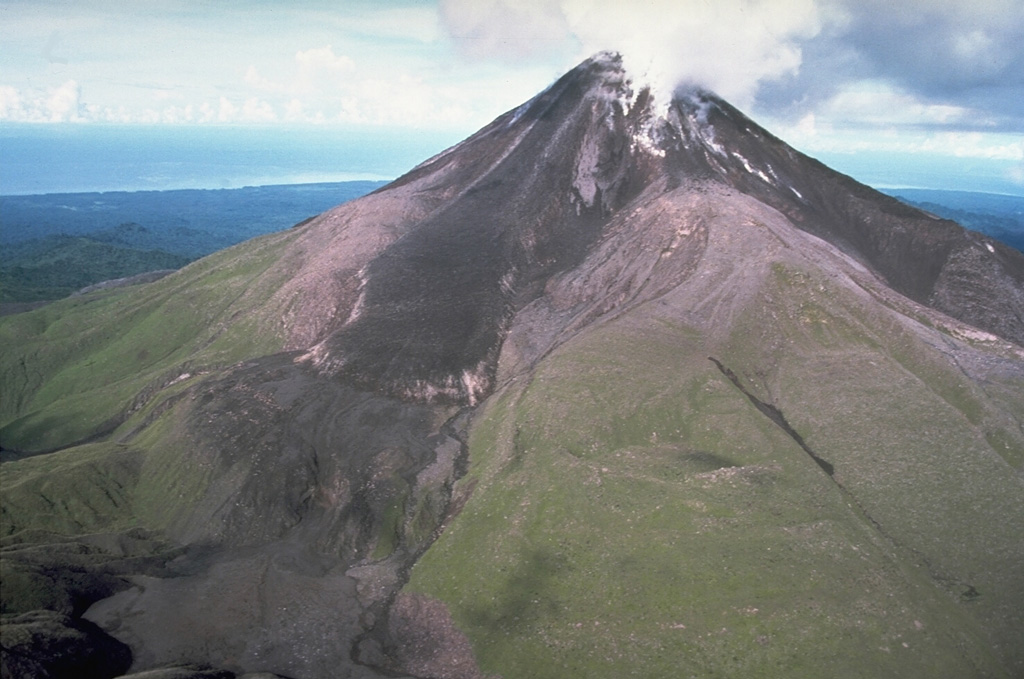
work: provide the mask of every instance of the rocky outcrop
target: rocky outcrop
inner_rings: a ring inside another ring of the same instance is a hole
[[[131,662],[131,653],[128,647],[105,633],[97,626],[89,622],[51,611],[40,610],[13,616],[4,616],[2,623],[2,670],[4,678],[17,679],[74,679],[85,677],[104,679],[119,676],[127,670]]]

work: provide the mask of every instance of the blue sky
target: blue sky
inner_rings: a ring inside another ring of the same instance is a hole
[[[621,51],[637,80],[649,82],[662,97],[678,82],[696,82],[716,91],[797,148],[835,164],[884,165],[896,156],[908,170],[950,166],[945,183],[955,182],[956,161],[998,177],[1002,190],[1024,192],[1024,5],[1018,0],[640,0],[628,3],[599,0],[262,1],[108,0],[0,0],[0,126],[20,123],[208,126],[227,125],[394,129],[447,139],[465,137],[503,112],[528,99],[582,59],[603,48]]]

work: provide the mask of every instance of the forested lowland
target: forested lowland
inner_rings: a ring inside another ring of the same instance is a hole
[[[7,303],[47,301],[62,298],[83,287],[103,281],[161,269],[176,269],[205,255],[257,236],[285,229],[327,209],[380,188],[384,181],[354,181],[337,183],[266,186],[231,189],[54,194],[0,197],[0,301]]]
[[[974,192],[921,189],[893,189],[884,191],[905,202],[947,219],[954,220],[969,229],[983,233],[1018,249],[1024,251],[1024,196],[1016,196]]]

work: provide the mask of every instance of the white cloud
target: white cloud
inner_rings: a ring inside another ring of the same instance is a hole
[[[576,0],[568,4],[572,26],[587,50],[603,45],[622,52],[631,68],[646,73],[663,100],[679,82],[699,84],[716,92],[740,107],[749,107],[761,81],[778,78],[799,69],[802,59],[799,40],[815,34],[820,28],[814,3],[810,0],[725,0],[713,3],[683,3],[659,0],[641,4],[642,11],[630,13],[628,5],[606,5]]]
[[[202,123],[210,123],[216,120],[217,115],[213,107],[209,102],[202,102],[199,107],[199,112],[198,121]]]
[[[80,90],[77,82],[70,80],[50,91],[45,103],[46,110],[50,122],[77,122],[81,120],[79,113]]]
[[[770,127],[778,135],[797,148],[810,153],[842,153],[847,154],[869,152],[952,156],[957,158],[1019,162],[1024,161],[1024,139],[1021,135],[935,129],[926,127],[910,128],[881,124],[874,127],[833,125],[830,121],[823,122],[812,112],[792,125],[776,120]]]
[[[23,103],[21,95],[15,87],[4,85],[0,87],[0,121],[5,120],[17,120],[23,109]]]
[[[1010,168],[1007,172],[1007,178],[1016,185],[1024,187],[1024,161]]]
[[[296,54],[297,78],[296,86],[299,91],[312,91],[319,87],[336,85],[340,79],[355,70],[355,65],[352,59],[347,56],[339,56],[334,54],[332,47],[328,46],[301,51]]]
[[[832,121],[875,126],[910,125],[942,125],[970,122],[975,125],[983,114],[961,106],[923,101],[918,97],[882,82],[861,81],[848,84],[817,109],[817,114]]]
[[[664,103],[680,81],[706,86],[742,107],[751,103],[761,80],[778,78],[799,69],[802,58],[800,41],[816,34],[822,26],[815,0],[718,0],[714,2],[681,2],[677,0],[649,0],[629,3],[595,0],[533,0],[523,3],[506,0],[442,0],[441,7],[445,25],[461,47],[474,56],[513,58],[552,51],[551,44],[563,45],[574,42],[579,46],[575,59],[603,50],[613,50],[622,53],[630,71],[648,81]]]
[[[82,105],[79,84],[74,80],[67,80],[60,85],[43,91],[24,92],[8,85],[0,86],[0,121],[41,123],[80,122],[87,120],[84,116],[85,111]]]
[[[1024,161],[1024,139],[1008,140],[997,138],[975,132],[943,132],[932,135],[920,144],[919,151],[924,152],[936,152],[964,158],[981,158],[991,160],[1001,160]]]
[[[277,116],[273,108],[268,102],[260,100],[255,97],[249,97],[243,104],[239,117],[242,122],[251,123],[267,123],[276,122]]]
[[[238,111],[238,107],[233,104],[228,98],[222,96],[220,99],[217,115],[217,122],[235,122]]]

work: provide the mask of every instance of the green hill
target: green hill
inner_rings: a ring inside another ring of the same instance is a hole
[[[192,260],[187,257],[158,250],[143,250],[102,242],[88,237],[54,236],[8,247],[0,267],[0,302],[28,302],[58,299],[95,283],[162,269],[178,269]]]

